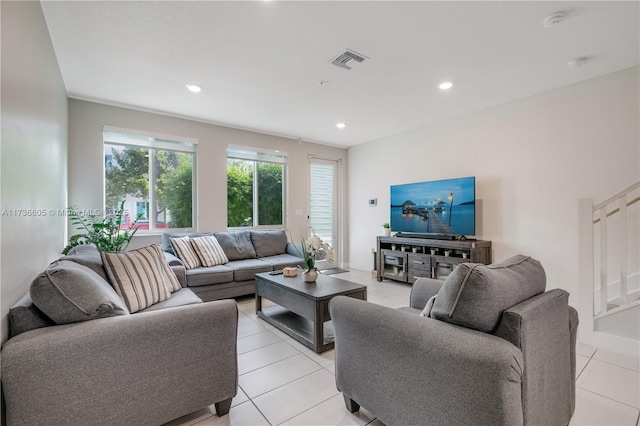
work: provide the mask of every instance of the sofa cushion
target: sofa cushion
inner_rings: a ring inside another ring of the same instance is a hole
[[[26,293],[9,311],[8,317],[9,333],[10,338],[30,330],[55,325],[55,323],[33,304],[30,293]]]
[[[200,259],[202,266],[206,267],[210,267],[227,263],[229,261],[218,241],[214,236],[204,236],[202,237],[192,238],[191,243],[196,253]]]
[[[233,270],[225,265],[219,265],[212,267],[203,267],[190,270],[186,272],[186,281],[188,287],[204,286],[206,285],[226,283],[233,281]]]
[[[123,301],[116,293],[109,283],[89,268],[68,260],[58,260],[49,265],[46,270],[36,277],[30,286],[30,294],[34,304],[48,317],[58,324],[64,324],[128,314],[129,312]]]
[[[229,261],[247,259],[256,259],[256,253],[252,243],[249,231],[238,231],[236,232],[218,232],[214,234],[220,245],[224,251]]]
[[[256,252],[258,258],[266,257],[285,253],[287,247],[288,239],[284,230],[274,230],[272,231],[252,231],[250,234],[251,240]]]
[[[276,270],[282,269],[285,267],[289,266],[293,267],[298,266],[304,267],[304,260],[300,257],[295,256],[288,254],[280,254],[272,256],[260,258],[260,260],[266,263],[273,265],[273,269]]]
[[[162,234],[162,243],[161,241],[163,251],[167,252],[175,256],[176,254],[171,243],[170,238],[178,238],[188,236],[193,238],[201,236],[210,235],[214,234],[211,232],[207,233],[185,232],[180,233],[166,233]]]
[[[170,240],[175,252],[180,260],[182,261],[186,269],[193,269],[202,266],[200,259],[194,248],[191,243],[191,240],[189,236],[182,237],[170,238]]]
[[[233,277],[234,281],[242,281],[255,279],[255,273],[268,272],[273,270],[273,266],[259,259],[246,259],[242,260],[232,261],[225,265],[233,270]]]
[[[72,248],[67,255],[58,260],[69,260],[77,263],[89,268],[100,275],[104,279],[109,282],[109,280],[103,265],[102,259],[98,250],[94,245],[84,244]]]
[[[186,288],[185,288],[173,293],[170,298],[164,301],[157,303],[137,312],[139,313],[146,312],[187,305],[204,303],[202,301],[194,292]]]
[[[467,263],[459,264],[446,279],[436,297],[431,313],[431,317],[440,320],[485,332],[491,332],[497,327],[503,311],[531,297],[544,292],[546,284],[546,276],[543,268],[539,261],[523,255],[516,255],[500,263],[489,265]]]
[[[101,252],[106,271],[117,293],[125,302],[131,313],[133,313],[169,298],[172,291],[178,291],[181,287],[175,275],[171,270],[166,262],[160,246],[156,244],[136,250],[125,252]]]

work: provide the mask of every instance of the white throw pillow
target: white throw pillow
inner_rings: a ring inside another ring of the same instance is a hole
[[[209,267],[228,263],[229,261],[224,251],[217,240],[214,236],[202,236],[204,237],[192,238],[191,243],[201,262],[202,266]]]
[[[131,313],[136,312],[154,304],[168,299],[174,289],[180,289],[180,285],[175,275],[166,262],[160,245],[155,244],[147,247],[127,252],[101,252],[105,270],[116,292],[124,301]]]
[[[190,237],[186,236],[179,238],[170,238],[171,244],[172,244],[177,255],[184,264],[187,270],[196,268],[202,266],[200,259],[194,249],[190,241]]]

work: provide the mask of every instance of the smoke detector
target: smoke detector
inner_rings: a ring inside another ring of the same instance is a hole
[[[564,11],[559,11],[551,14],[546,17],[544,21],[544,26],[547,27],[552,27],[557,25],[562,22],[565,18],[565,14],[566,15]]]
[[[350,70],[354,67],[362,63],[367,57],[361,54],[355,52],[351,50],[347,49],[346,51],[340,54],[333,59],[331,63],[337,66],[345,69]]]

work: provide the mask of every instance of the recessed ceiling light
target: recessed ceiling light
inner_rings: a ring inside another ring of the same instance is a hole
[[[340,129],[344,129],[346,126],[346,124],[341,122],[342,123],[338,123],[337,122],[336,127]]]
[[[194,93],[198,93],[202,91],[202,86],[201,86],[197,84],[186,84],[186,87],[190,92]]]
[[[441,83],[437,86],[442,90],[446,90],[450,89],[453,85],[453,83],[449,81],[446,81]]]

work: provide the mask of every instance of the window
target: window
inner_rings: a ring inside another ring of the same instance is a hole
[[[285,198],[287,153],[278,152],[267,152],[255,150],[249,148],[229,147],[227,151],[227,187],[228,209],[228,227],[256,226],[284,226]]]
[[[196,141],[173,137],[158,137],[127,130],[123,131],[105,128],[103,132],[105,169],[105,211],[116,211],[124,201],[125,212],[121,227],[128,229],[137,218],[136,227],[140,230],[154,230],[170,228],[194,228],[195,187],[194,182]]]

